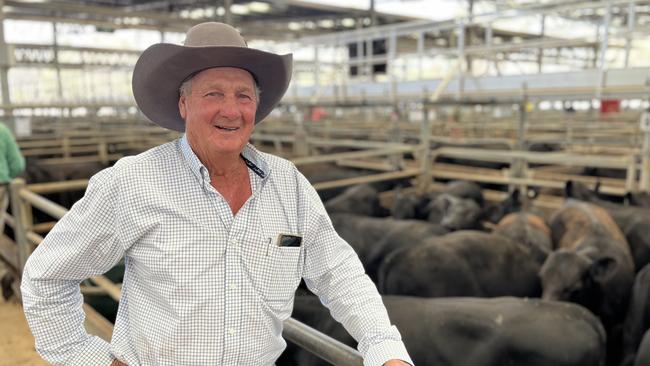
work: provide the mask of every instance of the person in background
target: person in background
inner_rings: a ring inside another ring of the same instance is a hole
[[[127,157],[91,178],[85,196],[62,218],[30,257],[23,274],[22,291],[25,314],[36,341],[36,350],[51,363],[65,365],[259,365],[272,366],[287,345],[282,337],[283,323],[291,314],[295,293],[301,278],[357,340],[366,366],[405,365],[412,363],[397,329],[391,324],[377,289],[365,273],[356,253],[336,232],[314,188],[290,161],[259,151],[248,142],[255,126],[273,110],[287,90],[291,76],[292,58],[249,48],[235,27],[210,21],[190,28],[183,46],[160,43],[145,50],[134,67],[133,94],[142,112],[160,126],[185,133],[182,137],[133,157]],[[111,344],[84,332],[80,281],[107,271],[125,257],[125,275]]]
[[[21,174],[25,168],[25,161],[13,136],[9,129],[4,123],[0,123],[0,234],[4,233],[5,216],[9,203],[9,193],[8,186],[12,179]]]

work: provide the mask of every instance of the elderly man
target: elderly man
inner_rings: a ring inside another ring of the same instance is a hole
[[[184,46],[157,44],[144,51],[134,68],[133,89],[138,106],[151,120],[164,127],[186,133],[182,138],[121,161],[91,178],[85,197],[57,224],[27,262],[22,285],[24,308],[40,354],[51,363],[71,365],[272,365],[287,345],[281,336],[283,321],[291,315],[295,289],[302,278],[358,341],[366,365],[405,365],[411,362],[396,328],[391,326],[381,299],[352,249],[336,233],[314,189],[289,161],[257,151],[248,141],[255,125],[271,112],[288,87],[291,73],[291,55],[282,56],[248,48],[236,29],[221,23],[204,23],[189,29]],[[111,344],[84,333],[79,281],[105,272],[125,257],[125,277]]]

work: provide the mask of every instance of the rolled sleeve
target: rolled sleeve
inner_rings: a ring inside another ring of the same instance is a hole
[[[392,359],[398,359],[408,363],[414,365],[405,347],[404,343],[400,340],[395,340],[389,339],[373,345],[369,347],[364,356],[364,365],[369,366],[382,365],[386,362]],[[393,326],[390,333],[395,333],[392,338],[396,337],[400,339],[398,330]]]

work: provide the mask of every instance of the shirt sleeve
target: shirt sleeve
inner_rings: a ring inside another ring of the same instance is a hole
[[[56,225],[28,259],[23,275],[21,288],[24,311],[35,340],[37,352],[46,360],[56,365],[109,365],[112,359],[108,343],[97,337],[87,334],[83,325],[85,315],[82,309],[83,298],[80,292],[79,284],[84,279],[105,273],[121,259],[125,252],[124,242],[120,240],[115,206],[119,192],[112,168],[108,168],[91,178],[85,194]]]
[[[309,289],[317,295],[328,309],[335,320],[339,321],[358,342],[358,348],[362,355],[366,366],[380,366],[391,359],[398,359],[413,364],[401,339],[401,335],[395,326],[391,325],[387,312],[375,285],[367,275],[357,255],[349,244],[337,234],[315,190],[302,174],[298,173],[300,186],[304,189],[309,213],[306,219],[305,246],[305,263],[303,277]]]

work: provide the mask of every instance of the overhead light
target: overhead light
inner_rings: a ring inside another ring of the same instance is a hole
[[[288,26],[289,30],[294,31],[298,31],[302,29],[302,25],[300,23],[296,22],[289,22]]]
[[[268,3],[266,3],[254,1],[248,4],[247,7],[250,11],[260,13],[266,13],[270,11],[271,7]]]
[[[224,7],[218,7],[216,11],[216,13],[218,16],[222,16],[225,15],[225,11]]]
[[[324,19],[326,20],[322,20],[318,21],[318,25],[323,28],[333,28],[335,24],[333,20],[329,19]]]
[[[341,24],[345,27],[353,27],[355,24],[355,20],[351,18],[344,18],[341,22]]]
[[[230,9],[233,14],[241,15],[245,15],[249,14],[249,10],[247,6],[237,4],[233,4]]]

